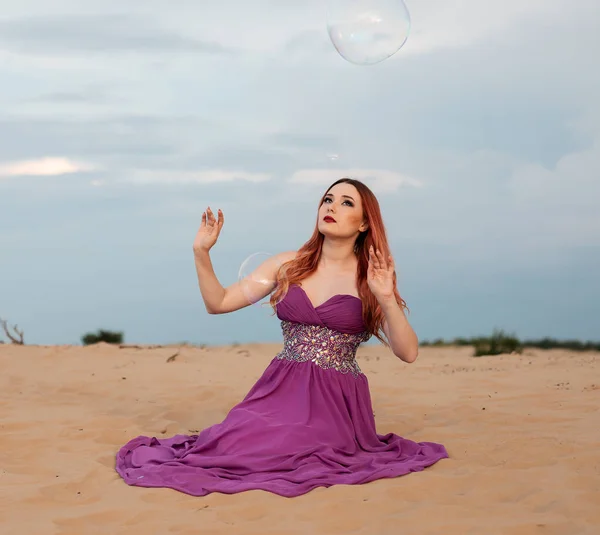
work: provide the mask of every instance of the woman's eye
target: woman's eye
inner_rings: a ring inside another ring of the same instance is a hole
[[[353,207],[354,205],[351,201],[347,200],[346,200],[342,202],[343,206],[344,204],[348,206]],[[330,203],[334,201],[330,198],[325,198],[323,201],[323,203]]]

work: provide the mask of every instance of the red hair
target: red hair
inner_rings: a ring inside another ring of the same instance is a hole
[[[333,183],[322,196],[319,207],[323,204],[325,197],[334,186],[340,183],[346,183],[355,187],[361,197],[364,217],[368,225],[367,230],[360,233],[356,240],[354,250],[358,260],[357,275],[357,287],[359,296],[363,304],[363,320],[368,331],[386,345],[389,345],[382,334],[384,316],[377,300],[368,287],[367,276],[369,249],[371,245],[386,258],[391,254],[378,200],[371,190],[364,184],[357,180],[349,178],[342,178]],[[297,284],[316,270],[321,255],[324,236],[318,229],[317,224],[311,237],[299,250],[294,260],[285,263],[279,269],[277,275],[276,288],[270,299],[270,303],[275,311],[276,303],[281,301],[292,284]],[[397,278],[394,270],[393,278],[395,299],[399,306],[403,309],[407,309],[406,303],[400,296],[397,289]]]

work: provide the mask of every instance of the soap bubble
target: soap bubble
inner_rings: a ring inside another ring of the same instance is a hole
[[[344,161],[340,154],[336,152],[329,152],[325,154],[324,161],[320,162],[320,168],[325,164],[325,169],[332,172],[336,172],[337,171],[342,172],[344,165]]]
[[[262,264],[275,256],[266,252],[257,252],[247,257],[242,263],[238,272],[238,279],[241,285],[243,293],[251,305],[262,304],[260,305],[268,304],[269,299],[269,295],[264,296],[265,292],[269,294],[274,288],[276,282],[275,277],[271,274],[275,272],[271,269],[267,270],[273,272],[267,274],[265,268],[261,268]]]
[[[327,0],[327,27],[330,38],[334,46],[340,55],[349,62],[359,65],[369,65],[381,62],[395,54],[404,44],[408,37],[411,25],[409,12],[402,0]]]
[[[319,164],[322,165],[323,159],[328,166],[336,167],[344,164],[344,157],[347,147],[346,137],[344,133],[335,132],[328,135],[327,141],[326,152],[320,154],[320,160]]]

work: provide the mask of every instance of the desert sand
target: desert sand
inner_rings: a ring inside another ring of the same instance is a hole
[[[0,344],[0,532],[4,535],[182,534],[291,535],[310,534],[431,535],[598,535],[600,524],[600,353],[530,350],[518,355],[474,358],[471,348],[423,348],[416,363],[405,365],[382,346],[361,346],[358,361],[369,379],[379,433],[394,432],[412,440],[442,442],[451,456],[422,472],[362,485],[320,488],[298,498],[285,498],[262,491],[193,497],[168,489],[129,488],[114,471],[114,454],[127,440],[141,434],[164,437],[180,433],[193,433],[222,420],[233,405],[240,401],[280,348],[278,344],[213,347],[166,346],[162,347],[74,346],[24,346]]]

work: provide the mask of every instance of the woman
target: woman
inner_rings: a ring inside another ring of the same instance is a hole
[[[116,469],[128,484],[147,487],[168,487],[199,497],[213,492],[234,493],[257,488],[288,497],[304,494],[315,488],[341,484],[359,484],[419,471],[448,456],[443,445],[428,442],[416,443],[393,434],[377,435],[367,379],[354,359],[358,345],[374,335],[391,348],[395,356],[408,363],[416,361],[419,341],[404,315],[405,303],[398,294],[393,264],[377,199],[365,184],[348,178],[335,182],[320,200],[316,229],[308,242],[298,251],[284,252],[265,261],[248,280],[223,288],[214,273],[209,256],[225,221],[220,210],[216,219],[210,208],[205,212],[193,246],[200,289],[207,310],[211,315],[232,312],[249,305],[248,290],[257,301],[272,293],[270,300],[282,324],[284,346],[243,400],[231,410],[223,421],[192,436],[178,435],[168,439],[137,437],[118,451]]]

